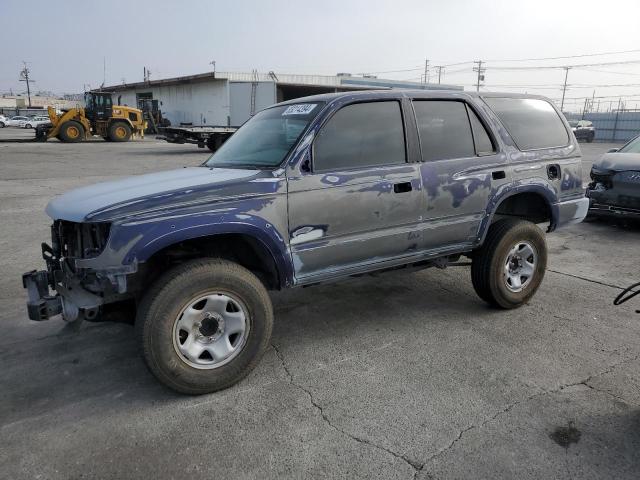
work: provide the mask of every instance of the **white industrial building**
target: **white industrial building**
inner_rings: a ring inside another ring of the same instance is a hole
[[[254,113],[277,102],[315,94],[377,88],[451,89],[462,90],[460,86],[379,79],[372,76],[355,76],[345,73],[334,76],[306,75],[267,73],[209,72],[202,74],[103,87],[103,90],[113,92],[114,103],[131,106],[138,106],[139,99],[150,99],[157,100],[163,117],[169,119],[172,125],[179,125],[183,123],[198,125],[226,125],[237,126],[243,123]]]

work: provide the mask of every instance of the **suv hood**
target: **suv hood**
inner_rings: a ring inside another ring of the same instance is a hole
[[[200,198],[213,196],[217,198],[235,194],[250,193],[245,189],[237,189],[238,184],[247,182],[251,177],[263,176],[272,172],[255,170],[197,167],[189,167],[174,170],[134,176],[114,181],[99,183],[72,190],[53,199],[46,207],[46,212],[52,219],[79,222],[90,220],[95,221],[105,220],[105,216],[129,215],[175,203],[188,202]]]
[[[617,171],[640,170],[640,153],[622,153],[614,152],[604,154],[599,161],[593,164],[594,169],[602,171]]]

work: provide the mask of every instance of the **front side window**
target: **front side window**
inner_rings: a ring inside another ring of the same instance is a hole
[[[569,142],[569,137],[566,129],[559,115],[550,103],[542,99],[524,98],[490,97],[483,99],[499,118],[520,150],[527,150],[567,146]]]
[[[414,101],[414,106],[418,127],[423,161],[429,161],[472,157],[476,155],[471,127],[465,104],[459,101]]]
[[[405,163],[406,159],[403,121],[399,101],[381,101],[380,102],[360,103],[348,105],[339,110],[323,127],[314,142],[313,169],[319,172]]]
[[[323,106],[323,102],[284,105],[269,108],[258,113],[250,119],[221,146],[209,159],[204,165],[210,167],[276,167],[284,160],[288,153],[298,140],[313,118],[319,113]]]

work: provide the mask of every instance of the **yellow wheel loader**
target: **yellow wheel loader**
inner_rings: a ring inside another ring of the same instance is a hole
[[[53,107],[48,107],[50,124],[42,125],[36,129],[36,139],[44,141],[51,138],[57,138],[63,142],[78,142],[89,138],[94,135],[103,137],[106,141],[121,142],[129,141],[133,137],[143,138],[146,125],[141,110],[125,106],[113,105],[111,93],[105,92],[86,92],[85,97],[85,108],[78,107],[69,109],[59,115]]]

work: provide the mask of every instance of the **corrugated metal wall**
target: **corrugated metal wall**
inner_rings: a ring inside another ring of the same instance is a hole
[[[251,82],[229,82],[230,108],[230,124],[233,126],[240,126],[250,118],[251,104],[251,90],[252,86]],[[255,105],[255,113],[276,103],[276,85],[272,80],[265,82],[257,82],[256,88]]]
[[[592,121],[596,130],[595,137],[595,141],[621,143],[626,142],[640,133],[640,112],[634,111],[615,111],[611,112],[594,112],[585,114],[584,117],[580,115],[566,115],[569,120],[578,120],[582,119]]]

